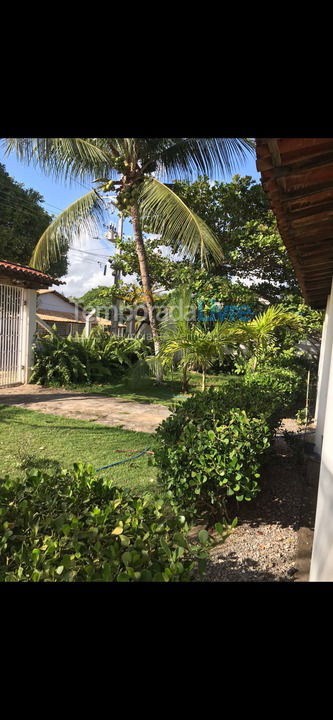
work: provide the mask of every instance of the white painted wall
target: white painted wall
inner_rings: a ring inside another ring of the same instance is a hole
[[[38,310],[43,311],[51,311],[71,313],[75,314],[77,311],[77,317],[82,320],[82,312],[79,312],[72,303],[70,303],[53,292],[48,292],[46,293],[38,293],[37,304]]]
[[[318,369],[317,392],[316,403],[315,414],[314,418],[316,422],[318,417],[319,402],[319,398],[321,394],[322,372],[323,361],[325,349],[326,338],[328,318],[328,312],[329,308],[330,296],[328,296],[327,300],[325,316],[323,326],[321,340],[319,360]]]
[[[333,281],[332,288],[327,308],[327,323],[323,349],[323,355],[320,386],[318,390],[317,403],[318,413],[317,422],[319,426],[317,434],[317,447],[322,437],[321,462],[316,513],[314,538],[310,574],[310,581],[333,582],[333,291]]]
[[[30,289],[26,289],[24,292],[24,296],[25,302],[23,316],[22,341],[22,352],[23,382],[27,383],[29,380],[33,363],[33,349],[32,347],[35,339],[36,325],[36,290]]]
[[[327,302],[323,331],[323,335],[320,356],[319,366],[320,376],[318,376],[318,384],[316,408],[316,416],[317,424],[315,438],[315,449],[320,454],[322,447],[326,410],[327,394],[331,362],[331,353],[333,341],[333,281],[330,295]]]

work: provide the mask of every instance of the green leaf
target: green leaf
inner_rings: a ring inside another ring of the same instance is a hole
[[[129,582],[130,580],[130,579],[127,573],[120,573],[117,578],[117,582]]]
[[[188,544],[185,537],[182,534],[178,532],[175,532],[173,538],[173,542],[179,546],[187,550]]]
[[[132,558],[132,553],[130,552],[124,552],[121,557],[122,557],[122,561],[123,561],[125,565],[127,565],[131,562]]]
[[[202,544],[206,544],[209,538],[209,533],[205,530],[201,530],[198,534],[198,538],[200,543]]]
[[[216,523],[215,525],[215,529],[221,536],[225,534],[226,528],[225,526],[220,523]]]

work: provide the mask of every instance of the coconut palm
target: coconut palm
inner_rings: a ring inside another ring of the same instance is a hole
[[[251,360],[253,373],[255,372],[258,364],[262,357],[268,344],[274,337],[276,330],[281,327],[290,327],[296,329],[301,328],[301,322],[299,316],[295,313],[289,312],[279,305],[267,307],[267,310],[257,315],[249,322],[244,325],[244,336],[253,346],[253,355]]]
[[[6,138],[1,140],[7,152],[15,152],[21,161],[34,164],[52,177],[82,182],[94,182],[96,186],[58,215],[39,239],[31,259],[31,264],[38,269],[47,269],[52,261],[84,230],[94,233],[104,211],[103,192],[115,191],[117,208],[131,217],[134,233],[143,289],[156,353],[158,353],[160,345],[148,266],[143,237],[143,228],[149,227],[149,231],[176,239],[177,249],[188,257],[194,257],[200,249],[202,259],[207,263],[210,255],[221,262],[223,258],[221,247],[213,234],[203,221],[180,199],[166,183],[185,176],[191,178],[199,173],[210,175],[236,169],[238,163],[244,160],[248,152],[254,152],[253,142],[248,139],[230,138]]]

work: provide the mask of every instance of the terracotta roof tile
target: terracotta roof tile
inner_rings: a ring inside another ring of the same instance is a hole
[[[60,281],[53,278],[47,274],[43,272],[30,267],[4,260],[0,260],[0,270],[2,269],[11,274],[17,275],[33,279],[40,279],[43,283],[54,284],[62,284]]]

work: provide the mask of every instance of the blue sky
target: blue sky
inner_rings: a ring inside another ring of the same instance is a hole
[[[114,247],[103,236],[106,228],[99,233],[99,239],[88,237],[81,237],[79,242],[76,238],[74,245],[80,250],[69,250],[69,271],[66,277],[61,279],[67,283],[61,287],[61,291],[65,296],[73,295],[78,297],[83,295],[88,290],[99,285],[113,285],[112,271],[107,263],[107,255],[113,254]],[[6,156],[0,148],[0,163],[4,164],[8,173],[18,182],[23,183],[26,188],[32,188],[40,193],[44,199],[44,206],[48,213],[56,215],[62,210],[90,189],[88,184],[56,182],[31,166],[24,165],[17,160],[14,154]],[[256,181],[260,181],[260,176],[256,169],[255,158],[248,158],[238,171],[239,175],[251,175]],[[124,224],[124,235],[132,235],[132,226],[127,219]],[[110,215],[110,222],[117,223],[117,215]],[[107,271],[104,277],[104,264],[107,264]],[[223,178],[227,181],[231,179],[231,175]]]

